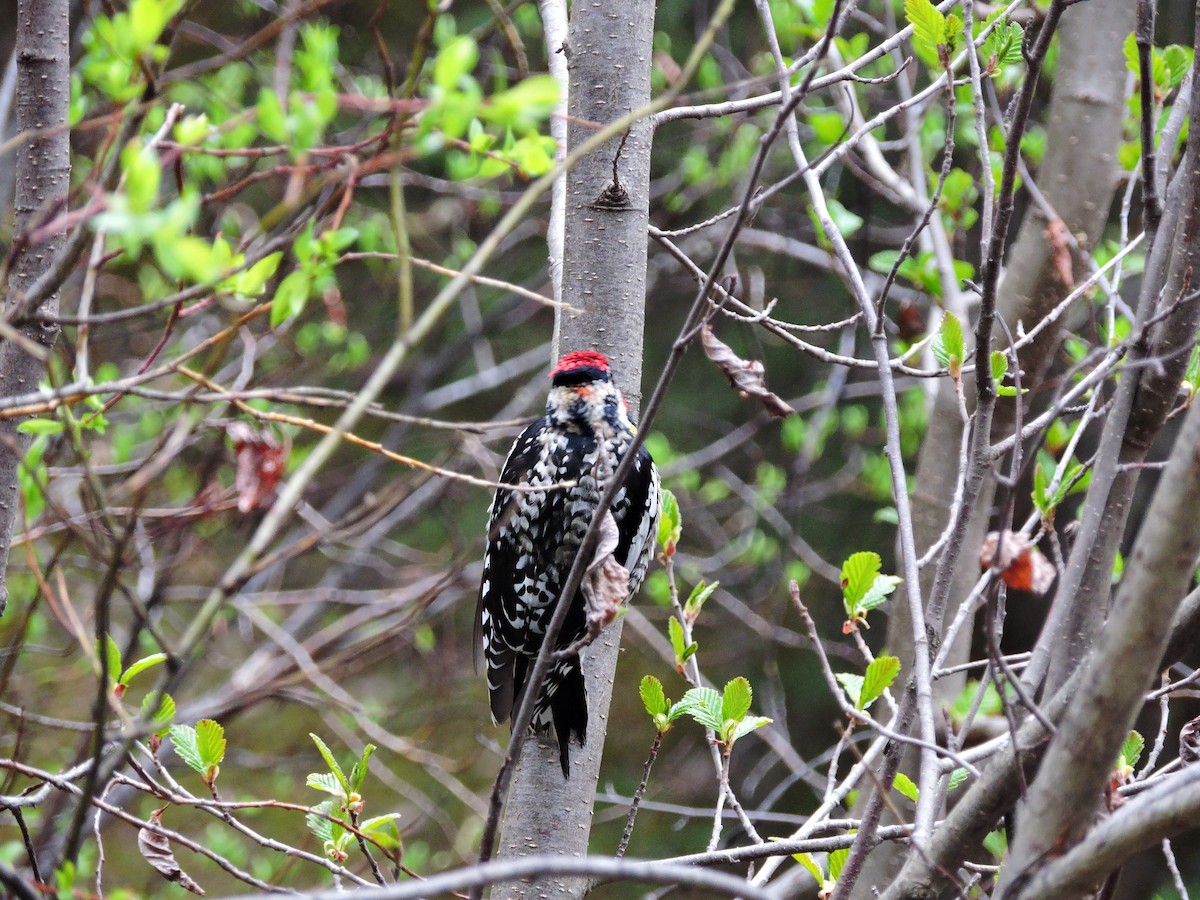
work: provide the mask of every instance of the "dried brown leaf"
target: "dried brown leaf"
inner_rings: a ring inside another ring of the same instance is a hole
[[[137,841],[139,850],[144,859],[167,881],[176,883],[188,891],[198,895],[204,895],[205,891],[180,867],[173,854],[167,837],[144,827],[139,829]],[[150,823],[157,825],[161,824],[161,816],[165,808],[153,812],[150,817]]]
[[[707,357],[725,374],[731,385],[742,397],[759,399],[769,415],[776,417],[786,417],[795,411],[781,398],[767,389],[765,383],[765,367],[760,360],[744,360],[737,356],[730,347],[715,337],[709,324],[705,323],[701,330],[701,343]]]
[[[1200,761],[1200,716],[1186,723],[1182,728],[1179,734],[1179,759],[1185,765],[1193,765]]]
[[[1011,531],[1005,531],[1001,542],[999,532],[990,532],[984,540],[980,554],[980,565],[985,569],[996,567],[1000,572],[1000,577],[1010,587],[1043,596],[1048,592],[1057,574],[1055,567],[1024,535]],[[997,549],[1001,557],[997,561]]]
[[[586,617],[589,634],[597,634],[615,618],[629,594],[629,573],[615,558],[614,553],[619,541],[619,532],[612,512],[607,512],[602,520],[596,552],[586,570],[581,586],[586,604]]]

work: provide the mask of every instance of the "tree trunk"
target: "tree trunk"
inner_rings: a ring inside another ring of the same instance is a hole
[[[5,305],[6,316],[21,305],[24,292],[47,270],[65,243],[65,233],[61,228],[44,235],[33,235],[65,211],[70,179],[69,134],[66,125],[69,96],[69,0],[21,0],[18,4],[16,46],[17,83],[16,88],[17,130],[24,138],[17,152],[14,210],[14,255]],[[18,492],[18,468],[29,440],[17,431],[18,419],[0,420],[0,615],[7,605],[6,569],[13,528],[21,507]],[[0,343],[0,397],[32,391],[45,370],[44,364],[8,339]],[[38,346],[51,349],[59,332],[57,326],[33,323],[22,326],[20,332]],[[59,296],[54,292],[39,306],[40,312],[57,313]]]
[[[610,356],[616,381],[635,414],[639,408],[643,334],[652,126],[644,120],[633,127],[624,143],[617,138],[583,159],[567,176],[562,301],[582,312],[561,314],[556,321],[554,356],[576,349],[595,349]],[[503,819],[498,857],[505,858],[540,853],[580,855],[587,853],[593,804],[606,730],[621,631],[618,618],[582,656],[588,694],[589,718],[586,748],[572,750],[571,778],[564,781],[555,750],[544,741],[527,740],[518,764]],[[567,45],[569,76],[569,149],[579,145],[592,135],[596,124],[605,124],[649,103],[654,7],[652,0],[574,2]],[[589,888],[585,879],[561,877],[536,883],[499,884],[492,897],[580,897]],[[618,154],[618,184],[613,186],[614,160]],[[628,196],[621,204],[620,189]]]

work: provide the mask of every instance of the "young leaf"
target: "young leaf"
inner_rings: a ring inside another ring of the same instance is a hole
[[[817,884],[823,886],[825,881],[825,876],[817,863],[809,853],[795,853],[792,857],[805,868],[812,876],[816,880]]]
[[[153,726],[156,726],[155,734],[160,737],[166,734],[168,730],[167,726],[174,717],[176,710],[175,702],[170,694],[163,694],[156,710],[151,714],[149,707],[153,694],[148,694],[143,700],[141,707],[141,716]]]
[[[894,789],[902,795],[915,803],[918,802],[919,794],[919,790],[916,784],[906,775],[898,772],[895,776],[893,782]]]
[[[307,776],[306,786],[328,793],[342,800],[346,800],[346,795],[340,782],[332,773],[312,773]]]
[[[1130,769],[1136,766],[1142,754],[1145,743],[1144,738],[1136,731],[1130,731],[1122,745],[1120,753],[1121,759],[1120,765],[1126,766]]]
[[[127,668],[120,676],[118,683],[123,685],[127,685],[133,677],[146,670],[165,661],[167,657],[165,653],[157,653],[142,658],[136,661]]]
[[[363,750],[360,759],[354,766],[351,774],[350,781],[355,792],[361,793],[361,788],[365,780],[369,758],[377,748],[375,744],[367,743]]]
[[[333,801],[324,801],[311,808],[314,810],[306,815],[306,823],[311,833],[324,843],[334,840],[334,835],[333,831],[335,827],[341,828],[319,813],[334,815],[334,806]]]
[[[106,635],[106,639],[103,653],[101,653],[98,640],[94,645],[98,657],[100,658],[109,682],[113,684],[117,683],[121,673],[121,653],[115,641],[111,635]]]
[[[20,423],[17,427],[18,431],[25,434],[42,435],[57,435],[64,431],[64,423],[56,419],[34,418]]]
[[[671,717],[674,718],[681,714],[688,715],[704,727],[719,733],[723,727],[722,708],[722,696],[710,688],[691,688],[671,710]]]
[[[723,719],[739,721],[743,719],[749,711],[752,699],[752,689],[747,679],[743,677],[738,677],[726,683],[722,697],[721,714]]]
[[[350,791],[349,783],[340,766],[330,750],[327,746],[317,735],[310,733],[310,737],[314,742],[329,768],[331,772],[337,779],[342,789],[344,795],[348,795]]]
[[[860,701],[864,680],[863,676],[847,673],[841,673],[836,676],[837,681],[842,685],[851,701],[856,708],[860,708]]]
[[[661,552],[668,557],[673,555],[681,533],[682,526],[678,502],[675,496],[670,490],[663,488],[661,492],[661,515],[658,527],[657,539]]]
[[[640,695],[647,713],[656,720],[658,716],[666,716],[670,707],[660,680],[654,676],[648,675],[642,679],[639,688]]]
[[[746,716],[737,723],[735,728],[726,736],[726,743],[732,743],[749,733],[773,722],[771,718],[759,716]]]
[[[844,562],[841,572],[841,583],[847,614],[853,615],[863,597],[871,587],[881,568],[881,560],[878,554],[868,551],[853,554]]]
[[[939,333],[931,345],[931,351],[939,364],[948,368],[952,377],[957,379],[961,372],[961,367],[965,357],[965,347],[961,323],[953,313],[946,312],[943,317]]]
[[[829,877],[832,881],[836,882],[839,877],[848,858],[849,854],[849,848],[845,848],[833,851],[828,854]]]
[[[888,575],[878,575],[874,580],[868,590],[857,604],[857,608],[867,612],[880,606],[902,581],[901,577]]]
[[[176,754],[190,767],[197,772],[203,775],[205,771],[205,766],[197,746],[197,736],[195,728],[185,725],[172,725],[169,729],[173,746]]]
[[[693,622],[697,617],[704,603],[713,593],[719,585],[719,580],[707,585],[702,579],[693,589],[684,606],[685,615]]]
[[[938,45],[944,42],[946,23],[945,17],[930,0],[905,0],[904,8],[906,17],[913,28],[913,40],[932,56],[936,57]]]
[[[860,708],[866,709],[892,684],[899,672],[901,667],[900,660],[893,656],[880,656],[869,664],[864,675],[863,682],[859,699]]]
[[[219,772],[219,765],[223,760],[226,749],[226,742],[222,726],[212,719],[203,719],[197,722],[195,730],[197,751],[204,767],[203,776],[206,783],[211,784]]]
[[[947,784],[947,790],[952,791],[962,784],[967,778],[969,774],[968,770],[963,767],[958,767],[951,772]]]

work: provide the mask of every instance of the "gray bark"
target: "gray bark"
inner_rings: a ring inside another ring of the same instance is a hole
[[[614,377],[635,414],[640,400],[652,126],[647,120],[634,125],[621,151],[617,176],[629,199],[628,208],[612,209],[598,201],[612,181],[618,138],[583,159],[568,175],[562,287],[562,300],[583,312],[560,315],[556,322],[554,355],[577,349],[596,349],[611,358]],[[563,780],[556,753],[545,741],[527,740],[516,770],[503,818],[498,858],[509,858],[534,854],[584,855],[587,851],[594,795],[597,783],[619,645],[621,620],[616,620],[582,656],[589,706],[587,746],[572,747],[571,778]],[[605,124],[649,103],[654,7],[652,0],[574,2],[568,39],[570,129],[567,149],[580,145],[594,132],[587,123]],[[567,875],[543,880],[500,885],[493,889],[492,897],[580,897],[589,887],[586,879]]]
[[[18,3],[16,49],[17,71],[16,102],[18,132],[26,136],[16,153],[14,247],[65,210],[70,178],[69,139],[66,122],[69,99],[69,0],[22,0]],[[7,605],[6,569],[14,524],[19,514],[18,467],[29,440],[17,431],[17,419],[0,420],[0,615]],[[21,295],[48,268],[65,243],[65,232],[59,230],[38,241],[25,243],[16,256],[10,274],[5,313],[19,304]],[[8,340],[0,344],[0,397],[34,390],[45,366]],[[56,325],[28,324],[21,327],[22,333],[41,347],[52,348],[58,333]],[[41,303],[40,312],[57,313],[57,292]]]

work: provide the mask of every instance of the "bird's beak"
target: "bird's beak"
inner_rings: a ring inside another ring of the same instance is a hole
[[[582,398],[587,398],[591,396],[593,392],[593,389],[587,386],[579,386],[573,389],[576,395]]]

